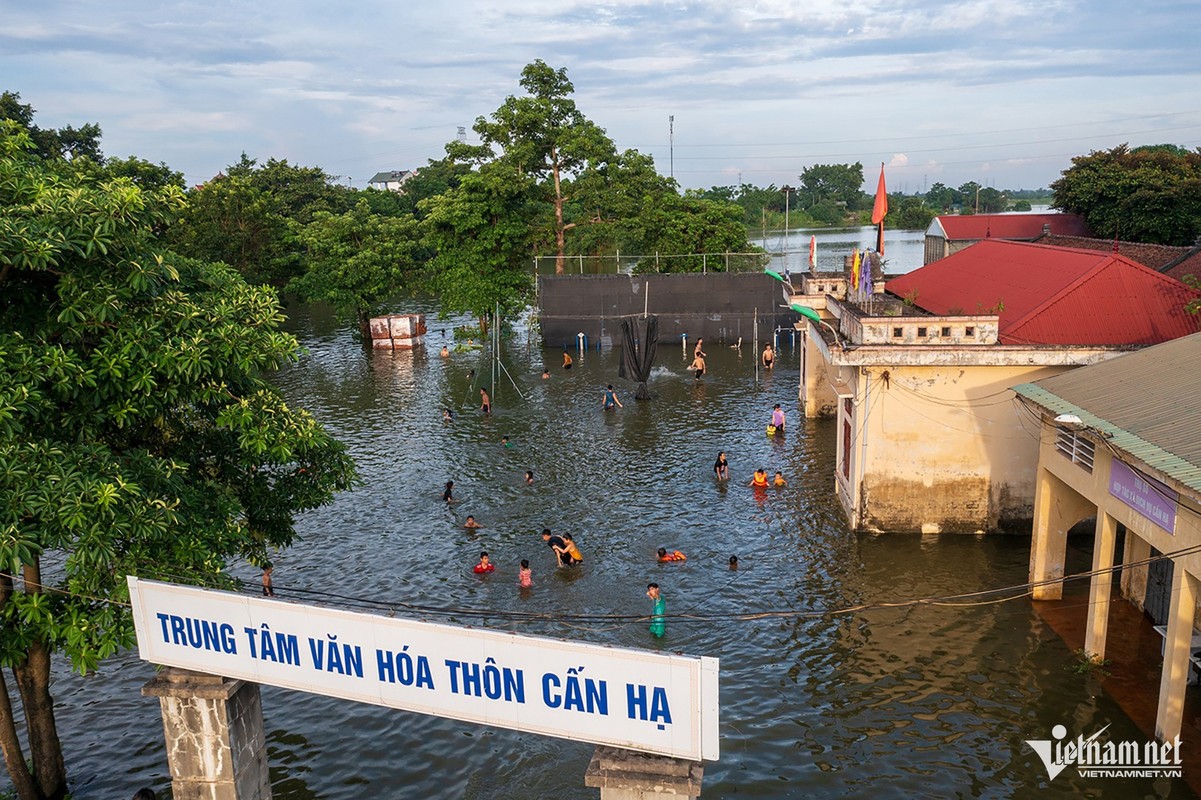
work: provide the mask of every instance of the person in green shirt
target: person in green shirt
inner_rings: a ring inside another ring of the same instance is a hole
[[[653,602],[652,615],[649,630],[654,637],[661,638],[665,635],[666,623],[666,602],[657,583],[648,583],[647,595]]]

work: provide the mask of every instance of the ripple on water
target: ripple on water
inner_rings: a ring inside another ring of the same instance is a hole
[[[755,379],[752,343],[739,352],[711,343],[709,373],[698,387],[678,346],[662,346],[649,403],[635,403],[611,352],[578,354],[575,370],[561,371],[557,350],[526,350],[523,339],[506,344],[505,363],[527,399],[499,378],[489,419],[478,414],[478,382],[491,379],[488,361],[478,353],[436,357],[444,324],[434,321],[426,353],[364,353],[328,320],[302,313],[293,322],[309,355],[276,378],[291,403],[308,408],[349,446],[365,484],[299,520],[300,543],[276,558],[276,588],[286,597],[317,591],[410,606],[546,613],[646,614],[645,583],[662,584],[673,617],[665,642],[651,643],[643,622],[589,626],[465,618],[471,625],[721,658],[721,760],[705,766],[705,798],[1110,797],[1191,797],[1185,786],[1084,782],[1061,776],[1052,785],[1023,739],[1042,737],[1059,721],[1090,731],[1109,723],[1114,738],[1142,738],[1111,701],[1062,668],[1070,654],[1022,600],[992,606],[896,608],[840,613],[845,608],[1015,584],[1025,580],[1028,539],[1001,537],[854,536],[847,532],[831,487],[835,430],[829,422],[801,423],[796,413],[796,354],[784,347],[775,373]],[[376,797],[589,798],[596,793],[582,786],[591,746],[267,688],[263,695],[275,798],[283,800]],[[128,796],[140,784],[167,785],[158,703],[137,693],[153,671],[128,654],[107,663],[101,675],[84,680],[56,668],[54,685],[76,800]],[[558,570],[537,532],[543,527],[575,533],[587,562],[577,571]],[[790,486],[758,498],[745,484],[756,467],[784,471]],[[769,440],[762,428],[776,401],[789,410],[789,434]],[[625,409],[601,413],[601,387],[617,383]],[[469,571],[481,548],[490,551],[498,572],[482,579]],[[717,484],[710,469],[718,449],[727,451],[733,479]],[[522,594],[514,584],[521,557],[534,566],[534,588]],[[687,563],[658,565],[652,555],[659,546],[686,551]],[[458,502],[448,508],[438,499],[445,479],[455,479]],[[469,512],[487,527],[474,534],[460,527]],[[742,569],[726,569],[729,554],[739,554]],[[441,409],[452,408],[456,422],[443,425]],[[238,564],[235,573],[256,580],[257,572]],[[526,468],[537,473],[533,487],[521,482]],[[421,611],[417,616],[443,622],[456,619]],[[551,364],[551,380],[540,380],[541,364]]]

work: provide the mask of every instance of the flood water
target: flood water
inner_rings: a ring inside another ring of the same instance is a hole
[[[310,409],[355,455],[365,484],[299,521],[300,543],[276,559],[275,582],[280,597],[358,607],[363,600],[425,606],[424,619],[721,659],[721,759],[705,766],[704,798],[1192,797],[1183,782],[1079,778],[1069,769],[1052,782],[1024,739],[1046,739],[1056,723],[1086,735],[1108,724],[1110,740],[1144,739],[1093,678],[1069,671],[1074,658],[1026,601],[896,609],[883,604],[1019,584],[1026,580],[1028,537],[850,535],[833,497],[834,425],[797,419],[797,354],[784,348],[773,375],[755,377],[756,352],[706,341],[711,373],[696,382],[678,345],[660,348],[649,402],[635,402],[611,352],[577,354],[574,370],[560,369],[561,351],[538,349],[521,332],[504,343],[503,362],[522,394],[501,373],[490,418],[478,413],[479,379],[491,384],[490,359],[480,351],[437,356],[448,326],[432,320],[428,346],[413,352],[367,354],[330,318],[301,310],[291,323],[309,354],[277,379],[290,402]],[[264,687],[263,700],[274,792],[279,800],[318,798],[596,798],[582,783],[594,747]],[[83,679],[59,671],[54,687],[75,800],[126,798],[147,783],[167,797],[169,784],[157,701],[138,694],[153,669],[129,655],[106,663],[101,674]],[[566,624],[558,613],[648,614],[647,581],[661,583],[671,615],[665,641],[652,641],[645,623]],[[578,571],[557,570],[538,533],[543,527],[574,533],[587,562]],[[756,467],[782,471],[790,485],[757,498],[746,484]],[[787,436],[769,440],[763,430],[776,401],[789,411]],[[514,585],[522,557],[534,565],[534,589],[523,596]],[[710,467],[718,450],[728,453],[733,480],[715,483]],[[601,389],[616,383],[625,409],[601,412]],[[482,548],[490,552],[498,571],[482,578],[470,570]],[[658,565],[653,556],[658,546],[685,551],[688,562]],[[544,613],[546,621],[515,624],[500,615],[513,610]],[[459,502],[447,509],[439,494],[450,478]],[[487,527],[475,534],[461,528],[468,513]],[[453,425],[440,420],[443,406],[456,412]],[[730,554],[739,555],[741,570],[727,569]],[[258,574],[240,565],[236,573],[252,581]],[[495,611],[483,620],[464,612]]]

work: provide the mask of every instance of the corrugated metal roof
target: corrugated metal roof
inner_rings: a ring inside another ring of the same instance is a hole
[[[1110,435],[1108,443],[1185,485],[1201,493],[1201,383],[1201,334],[1195,334],[1039,381],[1014,387],[1015,392],[1034,401],[1056,414],[1076,414],[1087,425]]]
[[[1052,233],[1075,236],[1089,236],[1090,232],[1083,218],[1079,215],[1059,213],[1040,214],[1000,214],[944,215],[937,217],[947,238],[952,241],[964,240],[1007,239],[1032,240],[1043,234],[1045,225],[1049,225]]]
[[[1139,346],[1158,343],[1198,331],[1198,319],[1182,310],[1199,293],[1158,272],[1113,253],[989,239],[887,282],[886,291],[912,301],[918,307],[935,314],[998,313],[1000,342],[1008,344]]]

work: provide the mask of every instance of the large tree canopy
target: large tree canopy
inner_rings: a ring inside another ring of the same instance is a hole
[[[227,267],[186,259],[162,248],[155,235],[184,202],[175,185],[148,192],[126,177],[92,183],[32,156],[28,135],[10,123],[0,130],[0,364],[0,583],[0,667],[12,669],[25,716],[28,753],[23,752],[6,680],[0,670],[0,747],[20,800],[61,798],[67,787],[49,688],[50,659],[59,653],[84,673],[133,640],[125,575],[219,585],[230,558],[265,563],[271,549],[292,542],[295,513],[321,504],[353,480],[353,466],[342,448],[306,413],[289,407],[262,375],[296,357],[298,342],[277,328],[282,318],[272,292],[249,286]]]
[[[481,329],[486,329],[486,320],[498,304],[503,312],[516,312],[530,299],[533,286],[533,266],[530,261],[533,220],[537,213],[536,190],[531,180],[510,173],[508,164],[492,163],[461,177],[459,185],[443,194],[426,199],[421,204],[426,242],[434,254],[430,264],[431,287],[438,293],[443,312],[471,312],[480,320]]]
[[[614,159],[616,155],[613,143],[602,129],[586,118],[578,109],[571,95],[574,89],[564,69],[553,69],[540,59],[523,68],[520,84],[528,94],[521,96],[509,96],[490,118],[478,117],[474,127],[483,144],[481,158],[501,160],[515,174],[531,177],[551,207],[557,273],[563,273],[567,231],[582,221],[568,218],[565,210],[570,194],[567,184],[572,178]]]
[[[1096,151],[1074,158],[1072,164],[1052,186],[1055,207],[1064,211],[1081,214],[1095,235],[1132,241],[1180,246],[1193,245],[1201,231],[1201,150],[1187,151],[1177,147],[1160,145],[1130,149],[1124,144],[1107,151]]]
[[[417,254],[419,243],[418,223],[410,216],[385,216],[374,213],[367,199],[361,199],[354,209],[339,215],[319,210],[311,222],[299,229],[298,237],[305,250],[306,271],[288,285],[305,300],[328,302],[338,313],[355,320],[365,341],[369,339],[369,320],[373,312],[383,309],[383,302],[407,289],[411,291],[418,287]]]

